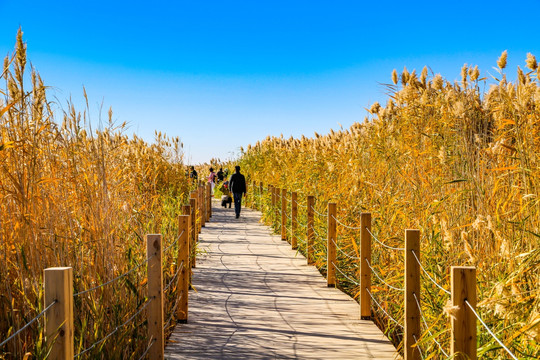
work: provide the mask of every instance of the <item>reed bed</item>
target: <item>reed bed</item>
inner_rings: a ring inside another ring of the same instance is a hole
[[[188,194],[188,185],[183,164],[182,144],[179,139],[156,133],[154,144],[149,144],[136,136],[128,137],[126,124],[116,124],[111,110],[106,119],[99,119],[99,127],[93,130],[87,109],[80,113],[69,101],[65,110],[47,98],[47,88],[35,69],[27,66],[26,45],[19,30],[14,53],[5,58],[1,76],[5,85],[0,91],[0,260],[0,341],[18,330],[43,309],[43,268],[60,266],[72,266],[74,275],[74,292],[78,293],[104,283],[144,262],[146,255],[145,233],[163,233],[165,247],[178,236],[177,217]],[[93,291],[75,296],[75,354],[79,353],[104,337],[129,318],[145,302],[146,282],[145,265],[117,281]],[[147,346],[145,316],[140,316],[79,358],[131,359],[142,353]],[[0,348],[0,358],[10,359],[31,358],[46,359],[48,350],[44,341],[43,322],[39,319],[19,336]],[[164,260],[165,282],[174,274],[174,257],[170,256]]]
[[[316,195],[318,210],[324,212],[327,201],[337,201],[339,218],[352,226],[358,226],[360,212],[372,212],[374,235],[387,244],[396,247],[403,247],[404,229],[421,229],[421,260],[424,267],[445,289],[449,289],[450,267],[454,265],[472,265],[478,268],[478,310],[485,321],[519,359],[540,358],[540,195],[540,70],[533,55],[528,55],[524,70],[518,67],[516,81],[508,81],[506,71],[507,55],[505,51],[497,62],[497,74],[483,79],[477,66],[464,65],[459,81],[452,82],[424,68],[419,75],[414,71],[393,72],[391,84],[386,85],[389,97],[385,105],[373,104],[364,122],[324,135],[297,138],[269,137],[243,150],[240,162],[250,179],[301,193],[300,202],[305,201],[305,195]],[[428,326],[419,342],[426,358],[445,358],[435,340],[449,352],[450,328],[446,305],[449,295],[428,281],[423,280],[421,304]],[[386,281],[397,286],[403,286],[403,253],[389,251],[374,241],[372,265]],[[396,319],[403,319],[403,295],[389,288],[374,278],[373,293],[387,312]],[[506,359],[507,353],[479,326],[479,355],[485,359]],[[397,348],[401,346],[401,330],[375,308],[376,321],[394,341]],[[358,232],[340,229],[339,244],[346,252],[358,252]],[[317,267],[325,273],[325,249],[316,244]],[[338,265],[354,276],[357,265],[342,256]],[[341,285],[355,298],[359,290],[341,276]],[[324,236],[325,222],[316,217],[316,228]]]

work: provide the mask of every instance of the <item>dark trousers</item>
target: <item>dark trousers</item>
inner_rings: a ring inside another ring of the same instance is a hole
[[[238,217],[240,215],[241,207],[242,193],[233,193],[234,202],[235,208],[235,213]]]

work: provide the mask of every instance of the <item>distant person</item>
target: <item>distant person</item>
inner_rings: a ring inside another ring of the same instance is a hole
[[[246,184],[244,175],[240,173],[240,166],[235,166],[235,173],[231,177],[229,181],[229,189],[233,194],[235,209],[236,218],[239,218],[241,209],[241,205],[242,195],[246,196]]]
[[[220,189],[222,193],[221,204],[225,209],[228,203],[229,206],[227,207],[231,208],[232,201],[231,194],[229,190],[229,182],[225,180],[222,184],[222,185]]]
[[[217,176],[215,172],[214,171],[213,167],[210,167],[209,169],[210,173],[208,177],[208,183],[210,183],[211,187],[211,192],[213,197],[214,192],[214,188],[216,183]]]
[[[190,179],[195,182],[197,181],[198,177],[197,171],[195,170],[194,166],[191,166]]]
[[[224,178],[224,173],[221,167],[217,173],[217,177],[219,182],[223,182]]]

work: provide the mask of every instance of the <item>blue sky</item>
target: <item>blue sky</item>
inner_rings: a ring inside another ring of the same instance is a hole
[[[517,65],[523,66],[527,51],[540,57],[540,28],[536,19],[540,13],[540,1],[401,1],[152,1],[50,1],[0,0],[0,54],[4,55],[13,50],[17,28],[21,25],[28,48],[28,57],[62,105],[69,96],[82,111],[82,85],[88,92],[93,123],[97,121],[101,102],[105,110],[112,106],[115,120],[129,122],[129,131],[152,142],[154,130],[182,138],[187,162],[202,162],[214,157],[225,159],[234,157],[240,147],[272,135],[296,136],[327,132],[363,119],[370,104],[375,101],[386,101],[384,83],[389,83],[392,69],[420,69],[425,65],[451,80],[456,79],[463,63],[479,65],[483,75],[491,74],[501,51],[509,51],[509,72],[513,77]]]

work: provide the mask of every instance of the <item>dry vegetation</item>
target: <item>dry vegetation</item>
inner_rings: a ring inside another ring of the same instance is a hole
[[[172,140],[158,133],[154,144],[147,144],[141,138],[125,136],[125,124],[115,126],[110,110],[108,120],[96,130],[92,128],[86,112],[81,114],[69,103],[67,111],[59,111],[58,106],[47,99],[45,85],[34,69],[28,69],[25,45],[19,30],[15,53],[5,59],[1,76],[6,88],[0,88],[0,259],[0,342],[19,329],[43,309],[43,269],[56,266],[73,266],[75,293],[103,283],[141,263],[146,257],[145,233],[163,233],[165,245],[175,239],[177,232],[176,216],[188,193],[188,186],[182,161],[181,143],[178,138]],[[121,280],[94,291],[75,297],[75,354],[79,353],[109,333],[117,326],[129,318],[145,300],[145,266]],[[86,354],[83,358],[136,358],[146,346],[146,328],[142,316]],[[47,353],[43,337],[43,321],[37,321],[27,330],[0,349],[0,358],[22,358],[24,354],[31,353],[33,358],[45,358]],[[165,282],[174,267],[171,259],[165,259]]]
[[[358,227],[359,213],[372,212],[374,233],[388,245],[403,246],[404,228],[421,229],[422,263],[437,281],[449,290],[449,271],[451,265],[475,265],[478,270],[478,311],[501,340],[521,359],[540,358],[540,196],[540,103],[539,70],[535,58],[529,54],[525,70],[518,68],[516,82],[508,81],[505,73],[506,51],[498,61],[498,72],[495,77],[481,78],[477,67],[463,66],[461,80],[451,83],[439,75],[429,76],[425,67],[419,76],[414,72],[392,73],[393,84],[387,85],[390,96],[385,107],[375,103],[370,110],[371,116],[362,124],[355,124],[349,129],[309,138],[289,139],[270,137],[245,150],[241,159],[243,168],[251,179],[317,197],[318,210],[324,213],[326,201],[338,202],[338,217],[345,223]],[[449,321],[444,311],[448,296],[423,277],[422,306],[433,337],[426,332],[420,340],[426,358],[444,358],[432,337],[449,351]],[[403,286],[403,253],[386,250],[374,242],[373,265],[394,286]],[[374,277],[374,295],[395,319],[403,317],[403,294],[387,288]],[[479,327],[479,353],[483,359],[507,359],[507,354]],[[340,246],[347,251],[357,251],[358,234],[338,227]],[[399,330],[376,310],[381,324],[399,345]],[[324,241],[318,241],[317,265],[324,273]],[[340,258],[340,266],[354,276],[357,265]],[[355,295],[359,292],[342,277],[342,286]],[[318,233],[325,236],[323,219],[317,223]]]

